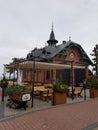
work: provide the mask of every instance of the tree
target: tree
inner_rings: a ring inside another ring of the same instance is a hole
[[[14,57],[13,59],[12,57],[12,62],[13,60],[12,64],[14,64],[22,62],[26,59],[24,58],[18,58]]]
[[[12,72],[14,74],[13,81],[15,81],[15,70],[17,70],[18,66],[18,64],[26,60],[24,59],[26,58],[18,58],[14,57],[13,59],[12,57],[12,62],[10,62],[10,65],[15,65],[15,67],[8,70],[8,71],[10,75],[9,74],[9,79],[10,79]],[[18,76],[18,70],[17,72],[17,78]]]
[[[93,56],[93,60],[92,58],[93,62],[93,72],[94,70],[97,78],[98,76],[98,46],[97,43],[93,50],[92,52],[94,52],[90,55]]]

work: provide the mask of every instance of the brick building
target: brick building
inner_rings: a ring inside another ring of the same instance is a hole
[[[36,48],[29,53],[26,58],[27,61],[34,61],[35,59],[35,62],[52,63],[67,65],[69,65],[69,68],[63,69],[55,68],[57,69],[50,69],[46,67],[46,69],[40,69],[40,68],[35,70],[35,82],[39,82],[44,83],[52,82],[52,80],[56,80],[57,78],[61,78],[64,84],[65,83],[69,85],[72,84],[72,80],[74,84],[74,85],[78,85],[83,82],[83,80],[88,78],[89,74],[89,71],[88,66],[92,64],[91,60],[90,59],[86,53],[80,45],[74,42],[69,39],[69,41],[63,41],[62,44],[57,45],[58,41],[55,39],[55,35],[52,27],[49,40],[47,41],[48,45],[42,48],[38,49]],[[26,69],[22,71],[22,81],[25,82],[31,82],[32,80],[32,69],[30,68],[31,69]]]

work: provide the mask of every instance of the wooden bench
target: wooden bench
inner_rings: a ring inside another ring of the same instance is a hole
[[[74,93],[73,91],[74,96],[81,97],[83,97],[81,95],[83,88],[84,87],[73,87],[73,89]],[[71,85],[68,89],[68,96],[72,97],[72,88]]]
[[[83,88],[84,87],[74,87],[74,95],[79,97],[83,97],[81,95]]]
[[[44,87],[47,88],[53,88],[53,85],[50,83],[46,84],[44,84]]]
[[[70,97],[72,97],[72,86],[69,86],[68,89],[67,95]],[[74,91],[74,86],[73,89]]]

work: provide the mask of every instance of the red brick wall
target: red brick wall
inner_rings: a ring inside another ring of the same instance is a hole
[[[68,52],[68,54],[66,58],[66,60],[72,60],[77,61],[81,61],[82,57],[80,52],[79,52],[78,48],[74,47],[71,47]],[[71,57],[72,52],[74,55],[74,57]]]
[[[67,56],[58,55],[53,58],[53,62],[55,63],[59,63],[65,60],[72,61],[72,60],[75,61],[81,61],[82,59],[82,55],[77,47],[71,47],[68,51],[68,52]],[[50,82],[50,81],[46,79],[46,75],[47,71],[43,70],[45,71],[41,70],[36,70],[35,77],[35,82]],[[31,81],[32,77],[32,72],[30,71],[26,71],[26,77],[23,76],[23,81]],[[55,80],[56,80],[56,70],[53,70],[52,73],[52,79]],[[85,70],[86,68],[86,77],[88,77],[88,66],[86,66]],[[70,54],[74,53],[73,54],[73,55]],[[74,54],[74,58],[73,56]]]

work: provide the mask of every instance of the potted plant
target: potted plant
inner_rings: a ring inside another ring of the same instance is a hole
[[[21,102],[22,102],[22,96],[26,94],[30,94],[30,91],[28,87],[19,85],[17,86],[8,86],[7,90],[6,91],[8,95],[10,98],[11,99],[14,101]]]
[[[87,88],[89,88],[90,92],[90,98],[93,98],[98,97],[98,78],[95,76],[90,76],[92,77],[88,78],[86,82]]]
[[[58,78],[55,82],[53,89],[53,105],[63,104],[66,103],[66,96],[67,98],[66,94],[67,90],[68,90],[68,86],[62,83],[63,82],[59,79]]]
[[[26,106],[27,100],[28,102],[31,98],[30,89],[28,87],[24,86],[23,86],[17,85],[19,86],[8,86],[7,91],[7,93],[9,96],[11,103],[10,102],[6,104],[8,105],[6,106],[12,107],[14,103],[15,104],[17,104],[19,105],[16,105],[15,109],[16,108],[24,108],[26,111]]]

